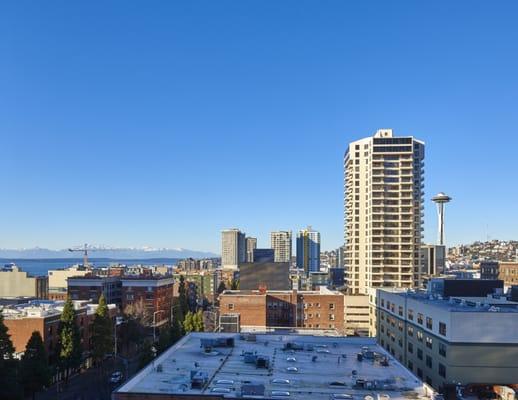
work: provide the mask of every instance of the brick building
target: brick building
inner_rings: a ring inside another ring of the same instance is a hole
[[[82,277],[70,277],[67,279],[68,289],[68,294],[72,300],[91,300],[95,303],[97,303],[101,294],[104,294],[107,303],[121,305],[121,282],[120,277],[114,276],[103,276],[87,275]]]
[[[173,288],[174,280],[172,277],[152,276],[144,277],[124,277],[121,279],[122,299],[122,310],[125,312],[134,312],[143,313],[146,321],[151,325],[160,326],[169,322],[172,311],[173,299]]]
[[[8,332],[14,345],[16,354],[20,355],[25,351],[25,347],[33,332],[36,331],[40,332],[51,364],[57,362],[60,318],[64,303],[63,301],[41,301],[35,300],[27,303],[14,305],[2,309],[2,314],[4,317],[4,324],[8,327]],[[92,304],[85,301],[73,301],[74,308],[76,313],[77,323],[79,328],[82,346],[85,357],[88,353],[91,345],[91,325],[97,305]],[[109,304],[110,315],[114,318],[117,312],[117,308],[114,304]]]
[[[220,314],[239,314],[241,326],[246,327],[266,328],[275,327],[292,327],[318,329],[333,329],[339,332],[344,332],[344,297],[342,293],[321,287],[319,291],[299,291],[295,290],[287,291],[225,291],[220,296]]]

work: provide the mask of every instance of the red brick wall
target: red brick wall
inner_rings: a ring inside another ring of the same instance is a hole
[[[220,314],[229,313],[240,313],[240,321],[241,325],[260,326],[266,326],[266,295],[230,295],[220,294]]]

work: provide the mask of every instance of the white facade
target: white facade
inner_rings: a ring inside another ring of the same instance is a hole
[[[290,262],[292,254],[292,231],[274,231],[276,232],[271,232],[270,237],[271,243],[271,247],[274,251],[274,262]]]
[[[411,137],[394,137],[391,129],[377,130],[374,136],[353,142],[349,145],[344,158],[344,224],[346,276],[351,294],[367,294],[370,287],[402,287],[411,288],[417,286],[420,281],[421,262],[419,253],[422,236],[423,214],[424,160],[424,143]]]

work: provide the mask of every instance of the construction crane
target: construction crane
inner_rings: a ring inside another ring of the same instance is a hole
[[[79,246],[67,249],[69,250],[67,251],[74,252],[82,252],[83,254],[83,266],[84,268],[88,268],[88,252],[102,250],[102,249],[95,248],[93,247],[89,247],[88,244],[84,244],[84,246]]]

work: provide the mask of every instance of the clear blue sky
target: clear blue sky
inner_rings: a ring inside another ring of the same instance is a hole
[[[269,230],[302,228],[309,223],[322,234],[323,249],[337,248],[343,241],[342,157],[348,141],[372,135],[377,128],[393,128],[396,134],[413,135],[427,142],[426,171],[426,240],[436,240],[435,211],[429,197],[442,190],[454,198],[447,211],[447,240],[451,244],[487,238],[518,239],[518,2],[512,1],[242,1],[209,1],[52,1],[5,1],[0,3],[0,164],[2,192],[0,204],[0,247],[41,247],[61,248],[86,242],[120,246],[158,245],[220,252],[220,229],[236,226],[259,238],[259,246],[267,247]]]

